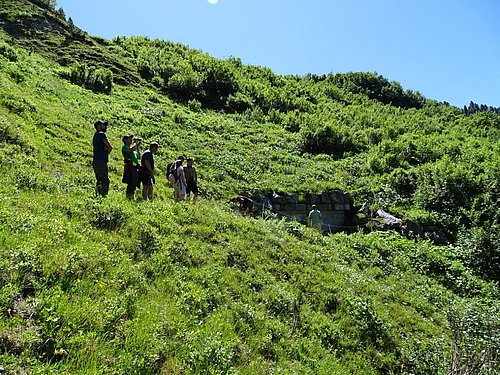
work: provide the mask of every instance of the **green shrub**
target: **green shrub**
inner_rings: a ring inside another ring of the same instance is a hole
[[[306,152],[313,155],[322,154],[328,154],[340,158],[350,152],[355,153],[360,151],[362,147],[359,143],[352,140],[350,135],[344,127],[331,125],[325,125],[316,127],[310,126],[306,128],[302,128],[300,132],[301,138],[299,146],[302,152]]]
[[[418,92],[414,92],[410,90],[403,91],[402,86],[397,82],[391,82],[384,77],[376,73],[359,72],[341,73],[334,75],[329,75],[327,80],[340,87],[355,93],[366,94],[369,98],[377,100],[385,104],[390,104],[404,108],[422,108],[425,102],[425,98]]]
[[[103,202],[96,200],[91,207],[91,209],[86,213],[89,218],[89,222],[97,229],[103,229],[111,231],[118,229],[122,224],[126,221],[127,215],[125,211],[122,207],[116,206],[110,206],[107,202]]]
[[[0,43],[0,54],[12,62],[16,62],[17,61],[19,57],[17,52],[15,48],[9,45],[4,43]]]
[[[234,112],[240,113],[244,112],[249,109],[253,106],[253,102],[250,96],[249,96],[239,91],[229,95],[226,102],[227,107]]]
[[[448,158],[444,158],[436,163],[427,165],[426,168],[419,169],[416,174],[416,182],[417,188],[414,194],[414,202],[419,207],[433,211],[440,212],[460,218],[465,210],[471,207],[474,196],[481,192],[477,178],[473,175],[473,171],[468,165],[455,163]]]
[[[164,88],[167,93],[175,98],[183,100],[188,100],[199,97],[201,90],[201,84],[203,80],[203,76],[200,74],[191,70],[187,70],[185,71],[176,73],[167,80]]]
[[[54,10],[57,4],[57,1],[55,0],[33,0],[33,2],[38,4],[48,9],[53,10]]]
[[[87,64],[75,63],[70,68],[69,72],[63,72],[62,76],[66,78],[74,84],[84,87],[97,93],[102,93],[111,94],[113,85],[113,73],[108,68],[96,68],[92,66],[88,66]]]
[[[194,112],[198,112],[202,110],[202,105],[199,101],[195,99],[190,99],[187,104],[189,109]]]
[[[18,132],[16,132],[12,124],[4,120],[0,120],[0,142],[6,142],[10,143],[19,144],[20,142],[20,136]]]
[[[482,228],[472,228],[468,230],[461,231],[458,237],[456,245],[463,262],[478,274],[494,281],[500,282],[500,239],[498,226],[490,229]]]

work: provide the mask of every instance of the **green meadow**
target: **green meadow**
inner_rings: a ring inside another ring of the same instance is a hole
[[[120,37],[110,40],[91,36],[76,26],[52,1],[2,0],[0,27],[0,374],[496,374],[500,373],[500,208],[500,115],[486,105],[472,112],[427,98],[373,72],[296,76],[281,76],[264,67],[244,65],[237,57],[221,60],[179,44],[142,37]],[[315,194],[335,189],[348,191],[357,207],[367,202],[373,210],[382,209],[423,226],[437,226],[449,240],[449,245],[437,245],[428,238],[406,238],[393,231],[384,232],[361,227],[353,232],[324,236],[298,223],[278,220],[271,214],[256,218],[241,216],[230,207],[229,200],[238,195],[257,197],[261,194]],[[124,163],[120,153],[122,135],[131,133],[161,145],[156,158],[155,200],[127,201],[121,177]],[[175,203],[165,175],[166,165],[178,155],[194,156],[202,193],[199,201]],[[92,168],[92,138],[96,119],[109,120],[108,136],[114,148],[110,156],[111,193],[105,198],[95,197],[95,180]]]

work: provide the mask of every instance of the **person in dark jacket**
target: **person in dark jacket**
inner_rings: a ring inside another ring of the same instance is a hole
[[[197,184],[197,174],[196,169],[193,165],[194,159],[192,158],[187,158],[187,165],[184,169],[185,176],[186,180],[186,196],[189,197],[192,191],[193,195],[193,200],[196,201],[199,193],[199,190]]]
[[[110,181],[109,176],[108,165],[109,153],[113,150],[106,134],[108,123],[107,121],[98,120],[94,125],[95,131],[93,138],[93,167],[96,179],[96,194],[104,197],[108,194]]]

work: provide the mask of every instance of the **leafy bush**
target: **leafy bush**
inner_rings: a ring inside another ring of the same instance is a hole
[[[187,101],[199,97],[202,89],[203,76],[196,72],[191,69],[187,69],[180,72],[178,72],[172,75],[166,82],[164,88],[165,91],[174,98]]]
[[[465,211],[470,208],[474,197],[481,192],[477,178],[473,174],[473,170],[465,165],[452,162],[449,158],[444,158],[436,163],[427,165],[416,173],[416,183],[417,187],[414,196],[414,201],[417,206],[422,208],[456,217],[463,224],[469,224],[466,220],[465,215]]]
[[[64,72],[62,75],[74,84],[84,87],[97,93],[102,93],[111,94],[113,85],[113,73],[108,68],[96,68],[83,63],[74,63],[70,68],[70,72]]]
[[[0,43],[0,54],[12,62],[16,62],[18,59],[18,54],[15,48],[5,43]]]
[[[329,75],[326,80],[338,86],[355,93],[364,94],[371,98],[379,101],[385,104],[389,104],[404,108],[421,108],[426,100],[420,93],[409,90],[404,91],[399,83],[395,82],[390,82],[382,76],[376,73],[365,73],[361,72]]]
[[[6,121],[2,120],[0,120],[0,142],[5,142],[19,144],[21,142],[19,133],[15,130],[12,124]]]
[[[236,80],[234,69],[231,65],[224,61],[218,61],[215,59],[206,55],[195,55],[191,62],[194,71],[203,76],[202,85],[203,90],[199,97],[200,102],[211,108],[224,108],[230,95],[235,94],[238,90],[238,84]]]
[[[240,113],[244,112],[249,109],[253,106],[253,102],[251,97],[244,93],[239,91],[234,94],[230,94],[227,99],[226,105],[231,111]]]
[[[111,231],[119,228],[126,220],[127,215],[123,209],[124,208],[111,206],[98,200],[96,200],[87,214],[89,218],[89,222],[97,229],[103,229]]]
[[[362,146],[357,142],[353,141],[349,133],[344,127],[331,125],[317,126],[316,128],[312,126],[303,127],[300,132],[301,137],[300,146],[301,151],[309,153],[313,155],[322,154],[328,154],[340,158],[350,152],[355,153],[360,151]]]
[[[500,282],[500,237],[498,228],[492,227],[491,229],[481,228],[472,228],[468,230],[461,231],[458,237],[456,245],[460,253],[463,262],[478,274],[494,281]]]

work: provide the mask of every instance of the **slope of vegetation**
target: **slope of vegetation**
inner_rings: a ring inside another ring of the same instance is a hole
[[[237,59],[217,60],[204,53],[174,43],[143,38],[117,38],[112,41],[91,37],[66,20],[63,11],[53,11],[50,1],[4,0],[0,14],[0,174],[0,365],[5,373],[130,374],[464,374],[468,371],[489,375],[499,371],[500,313],[498,284],[500,268],[499,232],[500,116],[487,111],[464,115],[460,109],[428,99],[372,72],[302,77],[280,76],[265,68],[244,65]],[[448,246],[436,246],[426,239],[408,240],[394,233],[361,232],[323,237],[300,225],[264,217],[256,220],[238,216],[224,202],[237,194],[255,195],[271,192],[315,193],[338,188],[350,191],[357,205],[365,202],[420,223],[440,226],[453,243]],[[158,140],[156,199],[152,202],[128,202],[120,179],[122,164],[118,151],[122,134],[139,134],[146,142]],[[195,156],[204,196],[199,202],[174,204],[162,170],[178,153]],[[115,148],[111,156],[112,191],[106,199],[94,198],[90,138],[96,118],[110,120],[109,136]]]

